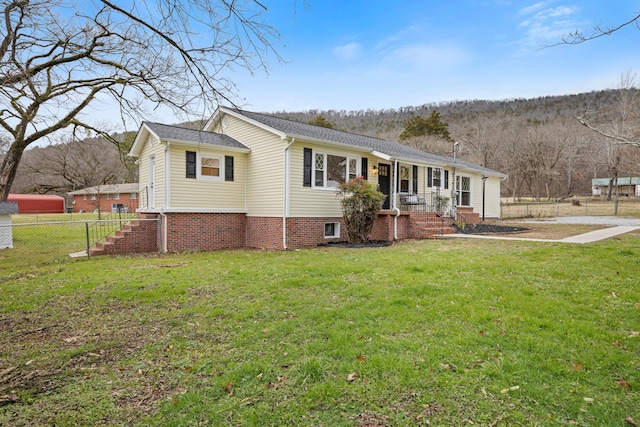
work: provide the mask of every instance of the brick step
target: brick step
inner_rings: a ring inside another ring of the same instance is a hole
[[[107,236],[103,242],[97,242],[94,248],[90,249],[90,255],[109,255],[129,253],[141,253],[157,251],[157,224],[153,222],[132,221],[128,224],[123,226],[121,230],[117,230],[114,235]]]

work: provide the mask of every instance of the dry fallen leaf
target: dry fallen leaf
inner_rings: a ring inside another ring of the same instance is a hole
[[[631,338],[639,337],[640,336],[640,332],[636,331],[632,331],[628,337]]]
[[[230,381],[226,384],[225,389],[229,394],[230,396],[234,394],[234,391],[232,387],[233,384],[232,381]]]
[[[585,402],[589,403],[593,403],[594,401],[594,399],[593,398],[585,397],[583,398]]]
[[[72,337],[65,338],[62,340],[66,343],[76,343],[79,337],[81,336],[74,336]]]
[[[348,381],[346,382],[351,382],[355,381],[358,377],[359,375],[358,371],[355,371],[353,372],[347,376],[346,380]]]
[[[624,378],[622,378],[619,380],[615,382],[621,386],[621,387],[625,389],[629,389],[631,388],[630,386]]]
[[[355,358],[359,361],[362,362],[366,362],[366,361],[365,357],[361,354],[360,354]]]
[[[626,422],[633,427],[638,427],[636,423],[635,424],[634,420],[629,416],[624,419],[625,423]]]
[[[611,344],[614,346],[620,346],[620,341],[615,341]]]
[[[17,395],[13,394],[9,395],[4,395],[0,396],[0,402],[13,403],[17,402],[19,399]]]
[[[575,371],[579,372],[583,372],[584,371],[584,367],[582,363],[580,362],[572,362],[571,365],[572,369]]]
[[[501,390],[501,393],[506,393],[510,391],[514,391],[519,389],[520,387],[516,385],[517,386],[514,386]]]

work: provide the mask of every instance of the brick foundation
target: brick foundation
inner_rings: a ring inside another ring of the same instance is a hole
[[[167,231],[167,251],[172,252],[191,250],[210,251],[224,249],[232,249],[245,247],[246,219],[245,214],[237,213],[166,213],[167,221],[166,227]]]
[[[246,246],[252,248],[274,250],[283,250],[283,221],[281,217],[246,217]]]
[[[166,228],[168,232],[166,236],[167,252],[195,251],[210,251],[226,249],[249,248],[272,250],[283,250],[283,219],[279,217],[249,217],[242,213],[166,213]],[[315,247],[326,243],[347,240],[346,228],[341,217],[331,217],[315,218],[287,218],[287,249]],[[370,236],[370,240],[387,241],[394,241],[394,224],[397,220],[397,238],[401,240],[411,238],[429,238],[436,234],[444,234],[440,229],[434,231],[418,223],[420,215],[402,211],[396,219],[395,211],[381,211]],[[158,221],[141,221],[134,232],[119,233],[112,241],[95,250],[95,254],[102,253],[107,254],[160,251],[162,236],[158,236]],[[335,238],[324,238],[324,229],[326,222],[336,222],[340,224],[340,236]],[[158,218],[162,221],[161,230],[165,229],[164,218],[158,214],[140,214],[140,218]]]

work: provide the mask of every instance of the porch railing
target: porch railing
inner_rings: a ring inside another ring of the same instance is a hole
[[[409,195],[397,193],[397,205],[401,211],[428,212],[434,212],[443,217],[453,217],[453,212],[450,197],[444,195],[438,191],[420,194],[413,194]],[[413,199],[412,197],[416,197],[418,199]]]

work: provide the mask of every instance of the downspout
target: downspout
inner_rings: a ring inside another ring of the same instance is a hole
[[[283,209],[283,237],[283,249],[287,251],[287,215],[289,210],[290,194],[290,172],[289,174],[290,166],[290,148],[293,144],[295,142],[295,138],[292,137],[290,141],[287,145],[284,150],[284,186]]]
[[[164,193],[165,191],[164,198],[164,208],[170,208],[170,181],[171,183],[170,174],[170,153],[169,155],[170,142],[166,141],[165,145],[164,156]]]
[[[163,213],[164,208],[162,208],[159,212],[160,215],[162,219],[163,225],[161,228],[161,250],[162,254],[167,252],[167,245],[168,239],[167,226],[168,220],[167,215]]]
[[[400,215],[400,209],[397,207],[396,198],[398,179],[397,180],[398,174],[398,161],[396,158],[394,161],[393,191],[392,198],[391,197],[392,203],[392,208],[395,212],[394,221],[394,240],[398,240],[398,218]]]
[[[168,218],[163,211],[170,206],[170,167],[169,162],[170,156],[169,154],[170,142],[166,140],[164,155],[164,174],[165,178],[164,187],[165,196],[164,205],[159,212],[161,219],[161,252],[166,254],[168,245],[168,232],[167,228],[168,224]]]

